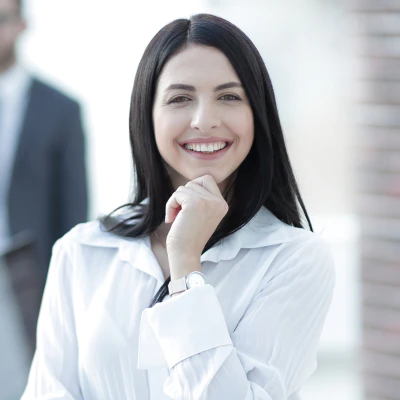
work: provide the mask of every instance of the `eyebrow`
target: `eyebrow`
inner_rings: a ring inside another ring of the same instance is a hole
[[[196,88],[192,85],[180,84],[171,84],[166,88],[164,92],[165,92],[169,90],[180,89],[189,91],[196,92]],[[217,86],[212,90],[215,92],[226,89],[236,87],[240,88],[244,87],[240,83],[236,82],[229,82]]]

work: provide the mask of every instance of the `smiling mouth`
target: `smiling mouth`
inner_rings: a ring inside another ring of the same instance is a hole
[[[190,151],[197,153],[207,154],[211,154],[216,153],[224,149],[226,146],[225,147],[218,150],[210,151],[199,151],[191,149],[187,149]]]
[[[216,160],[225,155],[229,150],[233,143],[234,142],[227,142],[226,146],[221,149],[209,152],[210,151],[198,151],[190,149],[189,149],[183,145],[180,145],[182,149],[193,157],[200,160]]]
[[[227,147],[228,147],[228,144],[225,145],[225,146],[220,149],[211,151],[200,151],[192,149],[190,149],[184,146],[183,147],[188,150],[195,153],[206,154],[213,154],[223,150]]]
[[[184,149],[194,153],[205,154],[212,154],[217,153],[229,147],[231,143],[232,142],[220,142],[225,144],[221,148],[209,151],[207,150],[198,150],[191,148],[187,147],[186,143],[180,146],[184,148]],[[201,146],[201,143],[198,144]],[[192,145],[191,147],[193,147]]]

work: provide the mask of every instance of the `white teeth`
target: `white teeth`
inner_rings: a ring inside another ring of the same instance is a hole
[[[184,146],[188,149],[193,151],[202,152],[212,152],[223,149],[223,148],[227,146],[227,142],[215,142],[217,143],[203,144],[185,144]]]

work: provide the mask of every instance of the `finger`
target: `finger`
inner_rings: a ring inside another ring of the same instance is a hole
[[[192,182],[202,186],[203,187],[211,193],[218,197],[223,198],[223,197],[218,186],[213,177],[213,176],[209,175],[206,175],[199,177],[191,181]]]
[[[184,186],[191,189],[198,194],[203,197],[210,198],[210,196],[213,196],[207,189],[200,184],[192,181],[190,181]]]
[[[165,223],[173,222],[178,214],[184,206],[188,203],[190,198],[199,196],[198,192],[197,192],[191,188],[180,186],[173,194],[169,199],[166,204]],[[205,197],[202,194],[201,197]]]

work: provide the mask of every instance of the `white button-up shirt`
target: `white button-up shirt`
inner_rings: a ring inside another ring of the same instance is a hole
[[[208,280],[206,286],[197,286],[148,308],[152,298],[164,282],[163,273],[152,251],[149,237],[130,239],[102,231],[98,221],[78,225],[55,244],[38,323],[37,347],[23,400],[41,399],[132,400],[200,399],[205,400],[288,400],[300,399],[299,390],[316,369],[317,346],[333,294],[335,275],[333,260],[329,246],[318,234],[283,223],[263,206],[251,221],[235,233],[225,238],[201,255],[202,269]]]

